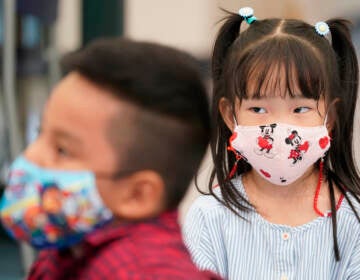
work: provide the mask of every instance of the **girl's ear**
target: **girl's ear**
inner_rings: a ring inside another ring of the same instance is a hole
[[[233,107],[231,103],[227,98],[223,97],[222,97],[219,102],[219,110],[222,117],[229,130],[233,131],[235,127],[236,124],[235,123]]]

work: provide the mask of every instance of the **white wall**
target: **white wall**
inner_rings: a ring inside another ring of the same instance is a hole
[[[125,34],[132,38],[142,40],[151,40],[186,50],[198,56],[207,57],[210,53],[211,46],[215,31],[214,24],[216,1],[212,0],[184,0],[180,1],[172,0],[153,0],[149,1],[137,0],[129,0],[125,2]]]
[[[82,0],[59,0],[58,17],[57,21],[55,25],[55,42],[57,49],[60,53],[65,53],[73,50],[79,48],[82,42],[81,7]]]
[[[274,0],[270,1],[258,0],[245,1],[233,0],[153,0],[149,1],[139,0],[127,0],[125,3],[125,33],[132,38],[146,40],[152,40],[179,47],[199,56],[205,57],[209,55],[213,44],[213,40],[219,26],[216,22],[220,20],[224,14],[219,8],[221,7],[233,12],[237,12],[240,7],[247,6],[253,7],[258,18],[277,17],[291,17],[304,19],[314,24],[318,21],[327,19],[336,16],[345,16],[360,15],[360,0],[354,0],[341,1],[335,0],[302,0],[296,1]]]

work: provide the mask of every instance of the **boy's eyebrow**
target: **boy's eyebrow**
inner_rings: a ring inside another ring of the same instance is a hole
[[[74,135],[68,132],[61,130],[57,129],[52,132],[54,133],[56,137],[62,138],[66,140],[67,140],[81,144],[83,141],[81,139]]]

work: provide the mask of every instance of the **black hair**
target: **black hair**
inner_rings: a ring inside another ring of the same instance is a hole
[[[154,170],[162,176],[166,187],[166,199],[165,203],[168,209],[176,208],[183,197],[197,169],[206,150],[210,136],[210,124],[209,107],[204,81],[195,59],[186,53],[172,48],[149,42],[137,42],[123,38],[104,38],[96,40],[84,48],[68,55],[62,61],[62,67],[65,73],[76,71],[95,84],[108,88],[113,95],[136,106],[136,113],[130,120],[119,117],[109,123],[108,138],[118,152],[119,156],[119,164],[125,165],[127,170],[137,171],[147,169]],[[132,139],[124,144],[123,137]],[[124,131],[124,126],[128,128]]]
[[[251,97],[257,97],[270,95],[274,92],[280,92],[281,96],[289,95],[293,96],[298,87],[304,97],[316,100],[324,98],[328,109],[329,119],[333,128],[331,132],[332,140],[331,146],[324,160],[324,171],[329,184],[332,213],[336,213],[335,204],[334,185],[338,187],[349,203],[359,221],[359,216],[349,198],[348,192],[360,203],[360,179],[353,155],[353,127],[358,85],[358,64],[349,29],[349,22],[343,19],[332,19],[327,21],[331,35],[331,39],[318,34],[313,26],[300,20],[290,19],[275,19],[256,20],[245,31],[239,32],[243,18],[237,14],[229,13],[218,34],[215,42],[212,59],[213,100],[212,105],[212,117],[213,127],[211,143],[211,150],[214,164],[209,183],[209,193],[241,218],[241,211],[249,211],[251,204],[234,186],[228,176],[237,159],[231,149],[227,149],[229,139],[232,133],[225,123],[218,109],[220,99],[225,98],[235,105],[235,99],[241,100]],[[337,241],[337,230],[336,215],[332,215],[335,257],[338,262],[340,258]],[[243,174],[252,169],[246,161],[238,161],[236,174]],[[215,177],[218,181],[222,198],[217,197],[213,190]],[[256,86],[254,92],[248,92],[249,86],[249,81]]]

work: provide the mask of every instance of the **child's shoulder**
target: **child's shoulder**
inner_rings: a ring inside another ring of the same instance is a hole
[[[225,205],[219,201],[223,201],[221,190],[219,186],[215,186],[213,189],[213,194],[208,194],[199,196],[193,203],[189,211],[201,212],[207,215],[214,216],[214,214],[219,213],[216,215],[228,214],[228,212],[231,212],[228,208],[224,206]],[[232,180],[232,183],[236,190],[243,194],[243,190],[241,181],[242,180],[237,178],[237,179]]]
[[[215,212],[221,210],[224,206],[216,199],[214,195],[216,195],[219,199],[222,199],[220,191],[215,190],[213,195],[209,194],[201,195],[195,199],[193,203],[190,208],[190,211],[199,211],[204,213]]]
[[[345,196],[343,199],[342,204],[340,209],[342,214],[345,219],[351,223],[356,222],[355,224],[358,225],[359,230],[360,232],[360,223],[357,219],[355,211],[360,218],[360,197],[357,198],[353,195],[348,192],[347,193],[347,199]]]

